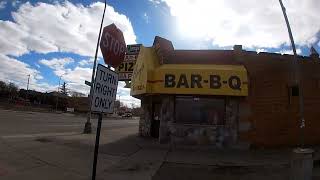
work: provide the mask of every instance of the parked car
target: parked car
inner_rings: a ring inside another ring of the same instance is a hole
[[[125,113],[121,116],[124,118],[131,118],[132,117],[132,113],[128,112],[126,113]]]

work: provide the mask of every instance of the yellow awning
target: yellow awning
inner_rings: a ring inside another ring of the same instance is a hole
[[[142,48],[139,55],[134,71],[134,74],[132,80],[131,95],[152,94],[179,94],[202,95],[216,95],[239,96],[248,96],[248,85],[247,72],[244,66],[240,65],[225,65],[191,64],[167,64],[159,65],[157,57],[153,48]]]

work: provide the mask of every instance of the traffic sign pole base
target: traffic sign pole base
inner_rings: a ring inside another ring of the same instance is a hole
[[[91,122],[86,122],[85,125],[83,133],[86,134],[91,134],[92,133],[92,129]]]

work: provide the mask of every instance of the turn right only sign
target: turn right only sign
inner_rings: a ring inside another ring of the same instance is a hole
[[[93,92],[91,111],[93,112],[108,113],[112,113],[113,111],[113,107],[116,97],[118,82],[118,74],[110,69],[100,64],[98,64]]]

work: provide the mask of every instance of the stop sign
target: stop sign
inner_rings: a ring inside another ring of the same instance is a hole
[[[126,45],[123,34],[121,30],[117,28],[115,24],[111,24],[105,27],[104,27],[100,43],[100,47],[104,60],[105,63],[112,66],[112,67],[116,67],[121,64],[121,63],[124,59],[125,54],[126,50]]]

